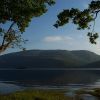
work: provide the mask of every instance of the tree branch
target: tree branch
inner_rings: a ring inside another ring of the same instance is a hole
[[[93,12],[96,14],[94,20],[97,18],[98,14],[100,11],[100,10]]]
[[[15,23],[14,21],[10,26],[6,33],[5,35],[4,33],[4,35],[1,47],[5,46],[4,45],[5,40],[6,36],[6,35],[12,28]]]
[[[0,46],[0,53],[1,53],[6,50],[9,46],[11,42],[9,42],[7,43],[2,46]]]

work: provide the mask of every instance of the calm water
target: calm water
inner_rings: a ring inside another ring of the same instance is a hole
[[[66,69],[64,68],[60,69],[54,68],[56,69],[48,69],[44,68],[46,69],[8,69],[10,70],[6,69],[0,69],[0,81],[19,82],[20,84],[22,83],[28,85],[26,84],[33,85],[63,85],[76,84],[86,85],[89,84],[95,84],[99,85],[100,81],[99,83],[100,77],[100,69],[98,68],[94,69],[96,68],[90,68],[92,69],[88,68],[89,69],[84,68],[80,69],[81,68],[75,69],[76,68]]]
[[[22,90],[26,88],[32,88],[32,87],[36,89],[65,89],[70,91],[65,94],[65,95],[74,97],[75,90],[77,90],[83,88],[92,88],[99,87],[100,89],[100,69],[96,68],[95,70],[95,68],[89,69],[91,68],[85,69],[87,68],[77,69],[73,68],[69,69],[61,68],[63,69],[56,69],[58,68],[53,69],[49,69],[43,68],[45,69],[15,69],[0,69],[0,93],[9,93]],[[90,95],[85,94],[83,97],[86,100],[96,100],[96,98]]]
[[[46,69],[0,69],[0,91],[4,91],[2,90],[8,91],[9,89],[10,93],[12,91],[18,90],[23,88],[21,87],[31,87],[48,89],[52,88],[50,89],[57,88],[55,89],[59,88],[61,89],[65,88],[76,89],[84,87],[100,87],[100,69],[96,68],[96,69],[94,68],[90,69],[91,68],[87,69],[85,68],[79,69],[81,68],[77,69],[72,68],[70,69],[66,69],[64,68],[60,69],[54,68],[56,69],[48,69],[44,68]]]

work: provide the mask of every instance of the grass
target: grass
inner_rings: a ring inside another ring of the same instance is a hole
[[[72,97],[69,97],[64,94],[69,91],[63,90],[48,90],[34,89],[27,89],[29,90],[20,91],[8,94],[0,94],[0,100],[73,100]],[[78,98],[75,100],[81,100],[79,98],[81,94],[89,94],[94,96],[100,100],[100,88],[97,88],[93,89],[93,91],[89,91],[82,89],[78,89],[80,90],[76,91],[76,95],[77,94],[75,98]]]
[[[89,90],[81,89],[77,91],[76,90],[77,97],[78,97],[83,94],[88,94],[95,97],[97,99],[95,100],[100,100],[100,88],[95,88],[91,90]],[[77,98],[77,100],[78,100],[78,99]]]
[[[0,100],[72,100],[72,98],[67,96],[65,96],[65,91],[55,90],[26,90],[22,91],[9,94],[4,95],[0,95]]]

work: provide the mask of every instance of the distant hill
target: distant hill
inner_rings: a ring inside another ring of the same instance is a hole
[[[74,67],[78,66],[76,67],[84,66],[88,64],[93,63],[99,61],[100,61],[100,56],[92,52],[84,50],[71,51],[65,50],[26,50],[28,51],[24,51],[13,53],[7,54],[0,56],[0,68],[23,68],[21,69],[26,68],[65,68]]]
[[[79,50],[81,51],[72,51],[72,53],[78,57],[80,59],[86,63],[91,63],[92,62],[99,61],[100,59],[100,55],[98,55],[92,52],[83,50]]]
[[[14,70],[0,70],[0,80],[6,81],[10,81],[17,82],[17,84],[28,85],[58,85],[75,84],[86,84],[93,83],[98,80],[100,79],[100,70],[64,70],[31,70],[31,68],[69,68],[73,67],[86,68],[96,68],[100,67],[100,56],[92,52],[83,50],[72,51],[64,50],[26,50],[28,51],[24,51],[13,53],[7,54],[0,56],[0,68],[13,68]],[[29,67],[29,70],[15,70],[16,69],[28,69]]]
[[[86,65],[81,66],[85,68],[91,68],[89,67],[94,68],[100,68],[100,61],[95,61],[97,62],[90,63]]]

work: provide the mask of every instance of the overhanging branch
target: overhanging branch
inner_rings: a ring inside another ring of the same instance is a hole
[[[5,35],[4,33],[4,35],[1,47],[3,47],[5,42],[6,34],[11,30],[15,23],[14,21],[10,26],[6,33]]]

